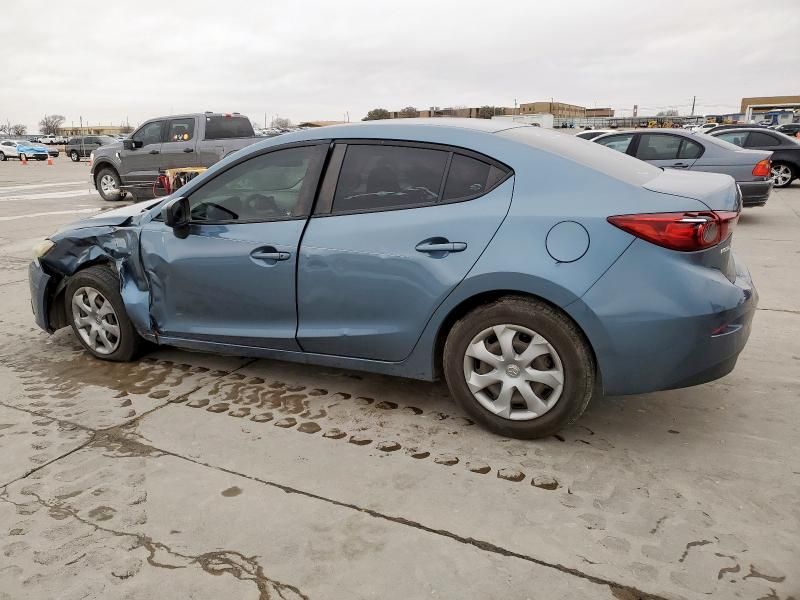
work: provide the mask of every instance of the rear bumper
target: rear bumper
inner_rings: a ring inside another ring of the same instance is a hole
[[[35,262],[31,262],[29,266],[29,283],[31,298],[31,304],[36,324],[44,330],[50,333],[54,331],[49,322],[48,313],[48,306],[49,288],[52,282],[52,278]]]
[[[768,181],[748,182],[737,182],[741,190],[743,206],[747,207],[760,206],[764,206],[768,199],[772,189],[772,181]]]
[[[643,393],[691,386],[718,379],[731,371],[748,339],[759,296],[746,268],[740,261],[735,264],[735,281],[728,280],[721,271],[678,257],[665,256],[662,249],[638,240],[583,297],[568,307],[572,315],[584,329],[594,349],[605,393],[612,395]]]

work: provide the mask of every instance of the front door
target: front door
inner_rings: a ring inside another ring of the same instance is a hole
[[[141,241],[142,260],[150,280],[151,316],[161,337],[284,350],[297,350],[296,333],[295,273],[299,241],[306,222],[328,144],[316,144],[276,149],[237,163],[206,181],[200,180],[188,192],[191,215],[190,235],[181,240],[160,219],[143,226]]]
[[[383,144],[355,143],[337,146],[332,155],[331,166],[342,160],[341,171],[327,173],[317,203],[322,212],[311,217],[302,241],[298,278],[298,341],[305,352],[400,362],[410,354],[432,313],[471,269],[506,215],[514,186],[509,169],[489,159],[459,150],[389,141]],[[329,203],[326,195],[331,181],[336,186]]]
[[[124,185],[139,188],[147,188],[151,189],[157,178],[161,164],[161,150],[165,120],[147,122],[130,137],[139,146],[128,150],[123,147],[120,151],[121,165],[121,175],[124,181]]]

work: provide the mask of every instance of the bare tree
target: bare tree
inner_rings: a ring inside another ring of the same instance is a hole
[[[45,115],[43,119],[39,121],[40,133],[47,135],[54,135],[58,133],[58,130],[65,120],[65,116],[54,114],[52,115]]]
[[[272,120],[271,127],[281,129],[288,129],[291,125],[291,119],[277,116]]]
[[[124,134],[128,134],[133,132],[134,128],[131,126],[126,124],[126,125],[121,126],[120,131],[120,133]]]
[[[674,109],[670,109],[668,110],[660,111],[655,115],[658,117],[664,117],[679,116],[679,111]]]
[[[27,131],[27,126],[23,124],[15,124],[10,126],[10,134],[14,136],[18,136],[25,135]]]
[[[9,135],[11,130],[11,126],[10,122],[0,122],[0,135]]]
[[[369,111],[366,117],[362,119],[363,121],[376,120],[387,119],[391,118],[389,111],[383,108],[377,108]]]
[[[478,109],[477,114],[478,118],[486,119],[490,119],[497,113],[498,109],[494,106],[484,105]]]
[[[399,111],[400,118],[416,118],[418,115],[418,111],[415,107],[411,106],[407,106]]]

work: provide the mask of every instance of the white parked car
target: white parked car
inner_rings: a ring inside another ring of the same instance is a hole
[[[712,123],[705,123],[701,125],[692,128],[692,131],[696,133],[703,133],[707,131],[712,128],[716,127],[720,124],[714,122]]]
[[[41,143],[48,144],[53,144],[57,143],[56,140],[56,136],[51,135],[47,135],[39,138],[39,142]]]
[[[0,143],[0,161],[4,161],[8,158],[30,159],[45,160],[48,158],[48,152],[46,148],[38,143],[30,142],[26,140],[2,140]]]

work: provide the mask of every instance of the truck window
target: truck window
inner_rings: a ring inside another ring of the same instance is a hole
[[[172,119],[169,123],[169,128],[166,142],[179,142],[191,140],[194,136],[195,118],[182,118],[180,119]]]
[[[239,116],[206,116],[206,122],[205,139],[210,140],[249,137],[254,137],[254,132],[252,125],[247,117]]]

